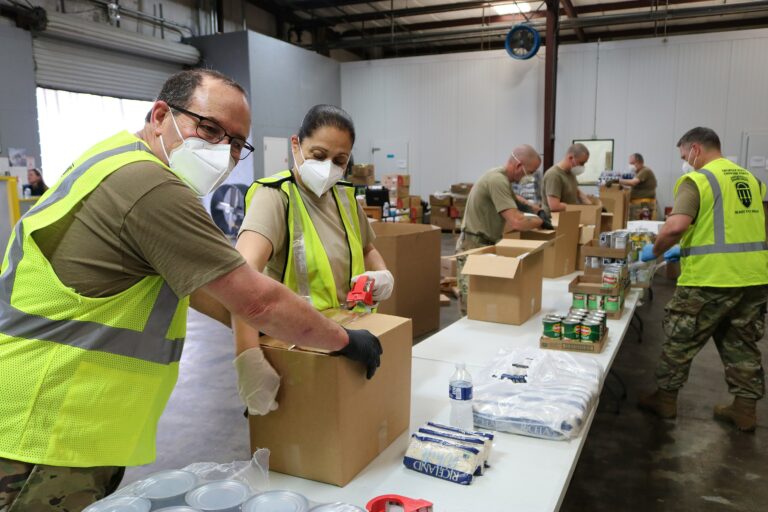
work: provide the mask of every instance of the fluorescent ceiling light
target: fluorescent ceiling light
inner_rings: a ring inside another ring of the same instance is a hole
[[[526,2],[516,2],[518,3],[513,3],[497,5],[492,6],[495,12],[500,15],[506,15],[513,14],[526,13],[530,12],[532,8],[530,4]]]

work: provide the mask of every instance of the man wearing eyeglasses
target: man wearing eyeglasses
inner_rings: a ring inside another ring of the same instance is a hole
[[[552,227],[548,219],[539,208],[529,203],[523,198],[513,193],[510,183],[517,183],[531,178],[542,162],[535,149],[527,144],[514,149],[505,166],[493,168],[482,175],[470,191],[456,249],[457,254],[473,249],[496,244],[502,239],[505,227],[515,231],[526,231],[542,227]],[[459,304],[462,314],[466,314],[467,306],[468,281],[462,272],[466,259],[466,255],[459,255],[457,259],[457,282],[460,294]],[[525,215],[523,209],[530,212],[534,211],[542,213]]]
[[[188,304],[229,324],[229,311],[261,331],[299,345],[329,349],[362,363],[370,376],[377,369],[381,352],[379,340],[367,331],[349,331],[328,320],[282,284],[251,269],[214,224],[198,199],[221,183],[236,164],[254,149],[246,141],[250,128],[250,111],[245,92],[236,82],[214,71],[192,70],[177,73],[166,82],[140,133],[121,132],[99,143],[82,155],[14,228],[0,276],[0,512],[79,510],[117,489],[125,466],[151,463],[155,458],[155,434],[158,421],[176,381],[186,327]],[[268,363],[245,370],[268,371]],[[276,385],[266,390],[274,396]]]

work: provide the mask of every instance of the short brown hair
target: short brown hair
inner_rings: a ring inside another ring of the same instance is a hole
[[[679,140],[676,147],[680,147],[684,145],[689,145],[693,143],[697,143],[706,148],[711,149],[721,150],[721,143],[719,138],[715,131],[709,128],[703,127],[695,127],[684,134]]]

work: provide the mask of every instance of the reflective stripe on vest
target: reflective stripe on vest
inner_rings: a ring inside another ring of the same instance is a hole
[[[705,176],[712,190],[714,202],[713,209],[714,244],[688,247],[681,248],[681,256],[685,257],[690,256],[721,253],[725,254],[768,250],[768,242],[764,241],[745,243],[726,243],[725,220],[722,192],[719,181],[713,173],[703,168],[697,171]]]
[[[180,361],[184,339],[167,340],[165,336],[178,306],[178,300],[168,285],[164,283],[143,332],[79,320],[54,320],[41,316],[26,313],[14,307],[10,301],[15,283],[18,264],[23,257],[23,219],[40,213],[65,197],[70,191],[75,181],[94,165],[110,157],[136,150],[149,151],[142,143],[133,143],[97,154],[86,161],[70,172],[49,196],[44,198],[25,214],[15,227],[13,239],[8,248],[8,265],[0,277],[0,304],[2,308],[0,315],[0,333],[9,336],[45,340],[90,350],[97,350],[163,364]],[[149,340],[165,340],[158,343],[148,343]]]
[[[335,281],[327,255],[307,211],[291,171],[283,171],[268,178],[254,182],[246,195],[246,211],[249,207],[256,190],[262,186],[278,186],[288,199],[287,215],[288,245],[288,255],[283,275],[283,283],[314,306],[317,310],[339,307]],[[344,229],[350,260],[350,278],[364,272],[364,259],[360,223],[349,196],[355,192],[344,184],[340,184],[331,189]],[[307,247],[315,247],[316,253],[312,254]]]

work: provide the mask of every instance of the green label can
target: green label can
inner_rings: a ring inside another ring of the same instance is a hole
[[[606,296],[604,305],[607,312],[616,312],[620,311],[620,300],[618,296]]]
[[[545,337],[557,339],[561,338],[562,325],[562,321],[559,317],[550,315],[551,316],[546,316],[543,320],[543,333]]]
[[[588,297],[587,306],[589,311],[600,310],[604,308],[604,300],[603,302],[604,296],[595,294],[589,294]]]
[[[599,322],[592,320],[586,320],[582,322],[581,331],[581,342],[594,343],[599,342],[601,333],[601,327]]]
[[[575,293],[573,294],[572,307],[574,309],[583,309],[587,307],[587,297],[585,294]]]
[[[569,318],[562,321],[562,338],[567,340],[574,341],[580,341],[581,337],[581,324],[580,320]]]

